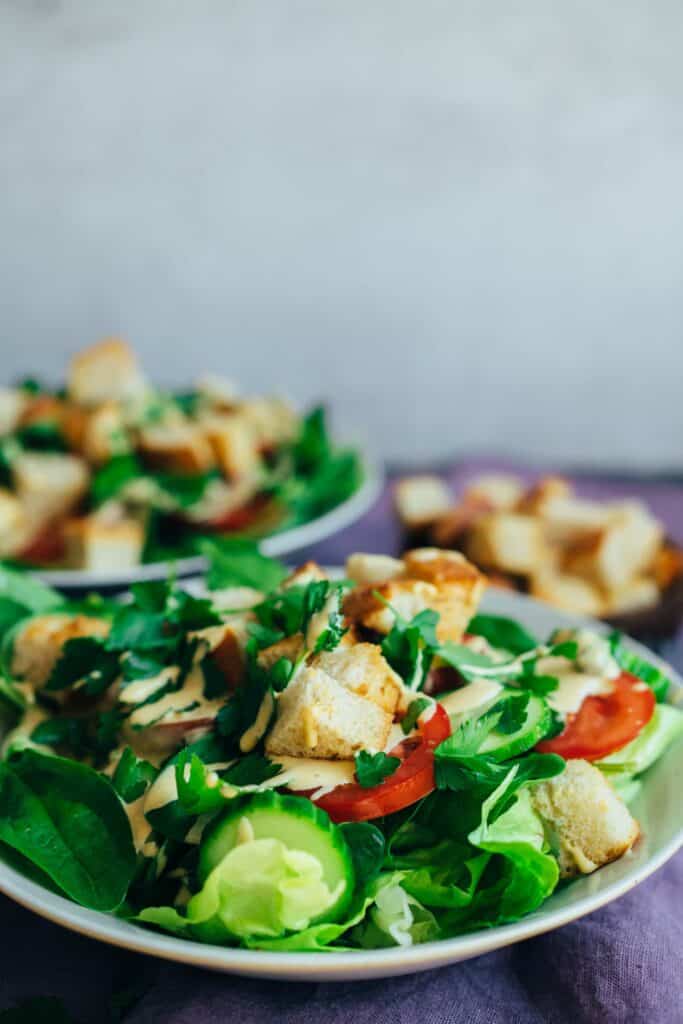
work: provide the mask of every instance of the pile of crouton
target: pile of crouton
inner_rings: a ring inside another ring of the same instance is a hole
[[[546,475],[529,488],[518,476],[498,474],[473,478],[457,503],[441,477],[419,476],[402,479],[395,488],[395,506],[408,538],[462,550],[472,562],[486,571],[494,584],[523,591],[567,611],[592,616],[615,617],[657,607],[663,593],[683,574],[683,553],[666,540],[661,523],[654,518],[642,502],[634,500],[599,502],[578,497],[567,479]]]
[[[297,434],[297,415],[283,400],[267,398],[241,400],[228,380],[212,376],[198,381],[192,412],[151,388],[130,346],[113,337],[82,351],[71,360],[63,393],[45,393],[26,387],[0,389],[0,443],[2,447],[3,485],[0,489],[0,557],[92,570],[123,569],[141,562],[148,511],[152,506],[191,522],[212,525],[245,507],[257,494],[263,478],[264,455]],[[92,477],[116,457],[134,454],[149,472],[193,476],[215,473],[200,500],[188,507],[178,506],[145,475],[128,482],[120,494],[96,508],[91,498]],[[62,440],[65,451],[37,450],[21,441],[28,429],[52,429]]]

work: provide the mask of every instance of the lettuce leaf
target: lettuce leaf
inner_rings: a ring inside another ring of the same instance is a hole
[[[683,735],[683,712],[669,705],[657,704],[650,721],[633,741],[601,760],[596,762],[596,766],[608,774],[638,775],[652,765],[679,736]]]

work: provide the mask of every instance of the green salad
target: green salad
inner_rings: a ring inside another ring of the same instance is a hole
[[[399,559],[357,553],[348,559],[345,579],[331,579],[313,562],[290,573],[242,539],[215,549],[203,592],[184,590],[175,580],[138,584],[124,603],[95,597],[72,603],[34,579],[10,569],[0,569],[0,696],[4,725],[0,781],[0,853],[4,861],[50,889],[86,907],[199,942],[280,951],[362,950],[427,942],[516,921],[541,906],[556,888],[625,854],[639,838],[639,827],[628,806],[645,772],[683,732],[683,714],[665,702],[669,683],[659,668],[636,657],[621,636],[563,629],[541,639],[519,623],[478,611],[485,578],[459,554],[431,549],[412,550]]]
[[[128,344],[111,338],[80,353],[71,360],[64,389],[49,389],[33,379],[0,391],[0,558],[26,565],[106,572],[132,568],[140,563],[201,554],[205,544],[236,533],[262,537],[314,520],[349,498],[362,484],[362,465],[357,451],[336,446],[331,440],[322,406],[300,416],[286,400],[271,396],[240,396],[229,381],[211,374],[198,379],[192,392],[169,394],[150,386]]]

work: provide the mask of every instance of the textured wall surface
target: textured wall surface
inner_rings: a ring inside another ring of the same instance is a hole
[[[636,466],[683,462],[682,342],[683,10],[674,0],[613,4],[446,0],[351,2],[324,0],[142,0],[119,4],[104,0],[0,0],[0,302],[2,309],[2,377],[30,368],[57,375],[66,353],[106,332],[124,332],[139,346],[150,369],[167,382],[188,383],[198,364],[222,370],[250,386],[335,398],[344,424],[362,420],[384,454],[417,457],[477,447]]]

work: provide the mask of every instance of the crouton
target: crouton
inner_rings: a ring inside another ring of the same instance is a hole
[[[13,460],[12,469],[15,489],[31,521],[37,524],[60,518],[72,510],[86,493],[89,480],[89,472],[86,462],[76,455],[47,452],[22,452]]]
[[[572,487],[568,480],[555,476],[546,476],[539,480],[521,496],[515,507],[515,511],[529,515],[535,515],[542,514],[544,508],[548,501],[570,498],[572,491]]]
[[[683,553],[681,549],[665,543],[656,554],[653,567],[654,575],[658,586],[661,590],[665,590],[683,574]]]
[[[625,587],[633,577],[644,572],[653,565],[656,553],[662,541],[662,529],[659,523],[647,513],[638,508],[625,507],[613,513],[606,527],[576,543],[566,556],[564,566],[567,572],[584,577],[611,591],[617,591]]]
[[[474,613],[483,588],[483,577],[478,580],[465,580],[461,582],[435,584],[415,579],[398,579],[381,584],[356,587],[345,596],[343,603],[343,613],[352,621],[374,631],[385,634],[389,633],[394,623],[393,608],[402,618],[409,619],[427,609],[433,609],[440,615],[436,633],[441,642],[459,642],[467,625]]]
[[[204,417],[201,422],[206,438],[214,454],[215,460],[226,478],[232,480],[255,477],[261,469],[261,460],[255,435],[252,425],[244,416],[237,414],[218,414]]]
[[[106,402],[86,416],[79,448],[89,461],[99,464],[106,462],[115,456],[127,453],[131,450],[131,440],[128,434],[121,406],[115,402]]]
[[[550,542],[565,545],[572,543],[603,528],[609,520],[611,513],[608,505],[571,496],[551,495],[545,500],[539,510],[545,533]]]
[[[233,611],[237,611],[243,614],[245,609],[249,609],[263,601],[265,596],[263,592],[249,586],[231,586],[212,591],[210,595],[212,602],[217,609],[224,613]]]
[[[512,510],[524,493],[524,486],[522,480],[514,475],[501,473],[482,474],[470,480],[464,491],[464,497],[466,501],[485,502],[493,510]]]
[[[63,535],[65,546],[65,560],[68,567],[100,572],[130,568],[140,564],[145,540],[145,531],[141,522],[131,518],[124,518],[112,521],[106,521],[95,515],[67,520],[63,528]]]
[[[293,440],[297,436],[298,424],[298,416],[289,403],[282,399],[274,397],[264,397],[242,402],[239,408],[240,413],[251,426],[258,448],[262,450],[267,450]]]
[[[0,491],[0,557],[7,558],[18,555],[27,545],[31,538],[31,527],[23,505],[16,495],[3,487]]]
[[[266,753],[270,756],[281,754],[292,756],[337,759],[351,759],[360,749],[383,750],[392,724],[392,716],[372,702],[355,694],[318,668],[307,667],[302,670],[277,699],[277,719],[265,743]]]
[[[0,437],[6,436],[14,432],[19,424],[22,413],[28,400],[27,393],[19,389],[0,388]]]
[[[411,530],[417,530],[431,524],[451,507],[453,500],[449,487],[440,477],[428,475],[421,475],[402,479],[396,485],[394,491],[394,500],[397,513],[402,523]]]
[[[328,575],[315,561],[309,560],[298,567],[285,579],[281,585],[281,589],[285,590],[293,586],[308,585],[309,583],[321,581],[329,579]]]
[[[139,437],[139,449],[143,457],[154,469],[164,472],[187,474],[205,473],[215,465],[212,449],[202,430],[197,424],[187,421],[173,424],[165,423],[143,427]]]
[[[238,394],[235,382],[217,374],[206,374],[196,382],[196,390],[201,399],[214,408],[224,411],[233,409],[237,401]]]
[[[654,607],[660,600],[660,591],[655,580],[651,577],[639,576],[628,582],[625,586],[618,590],[610,592],[607,599],[607,609],[609,613],[624,613]]]
[[[404,575],[405,569],[402,561],[386,555],[378,554],[354,553],[346,559],[345,573],[346,577],[359,584],[364,584],[381,582]]]
[[[467,531],[473,527],[477,521],[493,510],[489,501],[483,497],[469,496],[438,519],[432,526],[430,539],[439,548],[461,547]]]
[[[11,671],[13,676],[40,689],[47,682],[66,642],[73,638],[89,636],[107,636],[111,624],[103,619],[82,615],[73,615],[65,613],[52,613],[31,618],[19,630],[14,640],[11,662]]]
[[[214,662],[225,678],[231,688],[235,688],[242,680],[246,661],[246,648],[249,636],[246,622],[234,621],[204,628],[189,634],[189,639],[199,641],[198,656],[200,661],[209,652]]]
[[[495,512],[483,517],[476,522],[468,534],[465,546],[466,553],[471,560],[486,568],[490,567],[515,574],[528,575],[534,572],[547,557],[541,523],[534,517],[509,512]]]
[[[604,597],[600,590],[590,582],[575,576],[556,573],[551,569],[542,571],[532,576],[530,583],[529,591],[532,597],[573,613],[592,616],[600,616],[605,610]]]
[[[266,669],[272,668],[282,657],[294,662],[303,650],[304,639],[302,633],[296,633],[260,650],[258,656],[258,661],[261,666]]]
[[[483,587],[484,578],[478,569],[468,561],[461,552],[436,548],[416,548],[404,553],[403,562],[405,569],[405,575],[410,578],[420,579],[434,584],[449,583],[470,583],[479,584]]]
[[[590,873],[621,856],[632,847],[639,835],[639,827],[626,806],[599,769],[585,760],[568,760],[563,773],[532,788],[532,802],[548,829],[550,842],[558,857],[562,878]]]
[[[146,385],[135,354],[125,342],[116,338],[110,338],[102,341],[73,356],[68,372],[67,389],[70,398],[82,405],[93,407],[110,400],[125,400],[137,397],[145,392]]]
[[[349,647],[339,646],[331,651],[323,652],[315,657],[312,664],[322,670],[347,689],[371,701],[393,716],[403,695],[403,684],[400,678],[389,665],[378,646],[370,643],[358,643]]]

